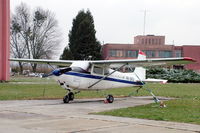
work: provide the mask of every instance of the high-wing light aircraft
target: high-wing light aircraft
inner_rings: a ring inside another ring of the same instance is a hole
[[[75,60],[55,60],[33,59],[23,59],[11,58],[10,61],[28,62],[33,63],[44,63],[58,65],[63,65],[66,67],[56,69],[51,72],[48,76],[53,76],[57,80],[61,87],[65,88],[67,91],[66,97],[65,95],[62,102],[67,103],[70,101],[73,101],[75,93],[74,94],[73,90],[101,90],[105,89],[118,88],[136,86],[140,87],[144,85],[145,82],[161,82],[165,83],[168,80],[154,79],[146,79],[146,70],[142,67],[151,66],[165,65],[182,64],[187,64],[195,61],[191,58],[187,57],[175,58],[164,58],[150,59],[146,59],[146,55],[141,51],[139,51],[138,58],[136,59],[109,60],[83,60],[79,61]],[[125,73],[118,71],[126,66],[130,67],[131,71]],[[107,95],[106,99],[108,103],[112,103],[114,101],[114,97],[111,95]],[[110,69],[114,67],[116,69]]]

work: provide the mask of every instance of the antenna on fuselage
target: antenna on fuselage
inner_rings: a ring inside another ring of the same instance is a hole
[[[91,54],[88,58],[90,61],[92,58]]]

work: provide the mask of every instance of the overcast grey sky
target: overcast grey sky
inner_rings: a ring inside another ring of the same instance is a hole
[[[68,33],[71,28],[73,19],[81,9],[90,10],[94,18],[97,39],[101,42],[108,43],[133,43],[133,37],[137,35],[142,35],[143,33],[144,10],[147,9],[146,22],[146,34],[165,35],[167,44],[172,44],[174,40],[174,45],[196,44],[200,44],[200,0],[11,0],[11,11],[14,12],[14,8],[22,2],[26,3],[32,9],[37,7],[41,7],[45,9],[48,9],[56,14],[56,19],[58,20],[60,29],[63,34],[63,38],[62,47],[66,46],[68,42]]]

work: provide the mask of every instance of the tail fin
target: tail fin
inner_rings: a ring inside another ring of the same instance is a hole
[[[140,60],[144,59],[145,61],[146,57],[146,54],[140,50],[139,50],[138,54],[138,58],[136,58]]]
[[[146,69],[142,67],[136,67],[134,71],[134,73],[135,73],[137,77],[139,77],[138,81],[139,80],[145,80],[146,78]],[[141,60],[145,60],[146,58],[146,54],[140,50],[139,50],[138,54],[138,58],[136,59]]]

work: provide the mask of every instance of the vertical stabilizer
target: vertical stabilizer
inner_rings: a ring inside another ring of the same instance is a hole
[[[139,80],[145,80],[146,78],[146,69],[142,67],[136,67],[134,73],[135,73],[137,77],[139,77],[138,81]],[[140,50],[139,50],[138,54],[138,58],[136,59],[141,60],[146,60],[146,54]]]
[[[140,50],[139,50],[138,54],[138,58],[136,59],[142,60],[142,59],[146,60],[146,54]]]

